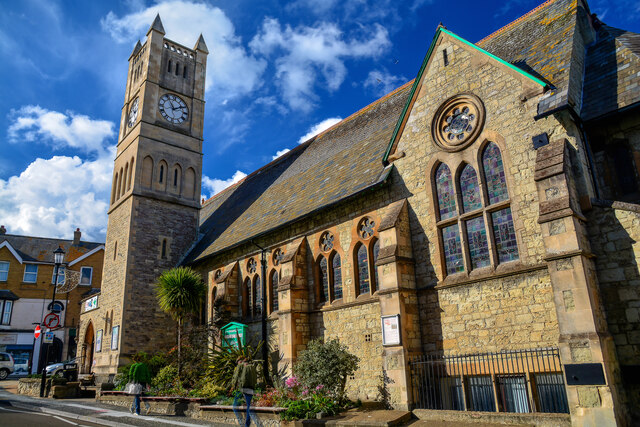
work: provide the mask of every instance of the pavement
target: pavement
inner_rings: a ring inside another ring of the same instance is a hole
[[[181,416],[143,415],[137,416],[131,413],[125,408],[102,404],[92,398],[70,399],[61,400],[17,395],[17,380],[5,380],[0,382],[0,426],[16,426],[20,427],[41,426],[53,427],[74,425],[79,426],[116,426],[120,427],[139,426],[178,426],[189,427],[210,426],[214,425],[227,426],[226,424],[217,424]]]

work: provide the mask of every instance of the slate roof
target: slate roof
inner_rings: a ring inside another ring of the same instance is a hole
[[[586,64],[586,71],[584,89],[584,102],[581,115],[586,120],[592,119],[614,111],[640,102],[640,34],[629,32],[602,24],[600,24],[597,33],[596,43],[589,47]]]
[[[571,69],[573,52],[573,38],[576,31],[578,7],[577,0],[549,0],[511,23],[479,41],[476,45],[531,74],[549,83],[554,87],[538,105],[538,114],[543,114],[570,102],[576,105],[580,105],[581,96],[580,91],[581,84],[570,86]]]
[[[383,166],[381,160],[411,88],[410,82],[382,98],[265,166],[206,202],[200,212],[201,220],[200,232],[204,235],[185,259],[187,263],[197,261],[265,232],[287,224],[315,211],[342,200],[384,181],[391,169]]]
[[[60,247],[65,251],[65,262],[69,262],[104,244],[104,243],[80,241],[78,245],[73,245],[73,240],[56,239],[6,234],[0,235],[0,244],[6,240],[16,251],[25,262],[33,262],[54,263],[53,251]]]

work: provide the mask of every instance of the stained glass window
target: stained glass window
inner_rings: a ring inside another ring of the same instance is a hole
[[[444,246],[445,262],[447,274],[453,274],[464,271],[464,266],[461,247],[459,231],[457,223],[442,229],[443,242]]]
[[[472,269],[484,267],[490,265],[489,250],[487,240],[486,229],[484,223],[484,218],[482,216],[466,221],[466,227],[468,243]]]
[[[492,204],[508,199],[508,194],[506,181],[503,164],[499,148],[495,143],[491,142],[485,147],[482,157],[483,166],[489,203]]]
[[[463,209],[464,212],[469,212],[481,208],[482,204],[478,182],[476,173],[474,169],[471,165],[467,164],[462,171],[459,182],[462,197]]]
[[[334,237],[332,233],[330,232],[325,232],[321,235],[320,242],[320,246],[321,250],[325,252],[329,252],[334,246]]]
[[[341,260],[340,255],[336,253],[333,257],[332,263],[333,273],[334,299],[341,299],[343,295],[342,294],[342,283],[341,264]]]
[[[440,216],[440,220],[448,219],[456,215],[456,206],[454,188],[449,167],[443,163],[438,168],[435,175],[438,203]]]
[[[378,258],[379,248],[379,240],[376,240],[373,245],[373,250],[372,248],[373,256],[373,262],[374,278],[375,290],[379,289],[378,273],[377,269],[376,264]]]
[[[321,301],[329,301],[328,289],[329,291],[328,276],[328,266],[326,258],[322,256],[319,261],[319,283],[321,287]]]
[[[272,294],[272,312],[273,312],[277,311],[279,306],[278,303],[278,289],[277,291],[279,280],[279,276],[277,271],[274,271],[272,275],[272,282],[271,286]]]
[[[243,305],[245,309],[246,310],[245,315],[250,316],[253,310],[253,294],[251,284],[249,279],[246,279],[245,284],[245,289],[244,296],[246,297],[246,301]]]
[[[515,260],[519,258],[511,210],[509,207],[492,213],[493,230],[499,263]]]
[[[365,294],[370,292],[369,267],[367,249],[364,245],[360,245],[357,252],[358,270],[359,294]]]
[[[255,294],[256,298],[255,303],[255,315],[257,316],[261,314],[262,310],[262,288],[261,283],[260,276],[256,276],[254,284],[255,290]]]

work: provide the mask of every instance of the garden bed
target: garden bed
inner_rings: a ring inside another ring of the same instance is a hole
[[[237,424],[233,406],[227,405],[200,405],[200,413],[198,418],[216,423],[229,424]],[[274,426],[281,426],[280,413],[285,411],[285,408],[275,407],[252,407],[252,411],[257,415],[262,425],[276,427]],[[246,410],[245,405],[236,407],[236,408],[242,415],[243,420]]]

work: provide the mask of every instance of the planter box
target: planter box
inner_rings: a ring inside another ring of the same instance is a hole
[[[215,423],[230,424],[234,425],[238,423],[232,406],[224,405],[201,405],[198,418]],[[270,407],[252,407],[252,411],[257,415],[262,425],[272,427],[278,427],[281,425],[280,414],[286,408]],[[244,420],[244,416],[246,412],[246,406],[238,406],[236,409],[242,414],[241,419]]]
[[[150,413],[165,415],[183,415],[196,418],[199,412],[199,408],[201,404],[206,402],[206,399],[194,398],[169,397],[142,396],[141,412],[145,413],[145,407],[144,402],[150,403]],[[133,405],[133,396],[121,391],[102,391],[96,399],[102,403],[129,408]]]
[[[41,379],[37,378],[23,378],[18,380],[18,394],[36,397],[40,397],[40,389]]]

